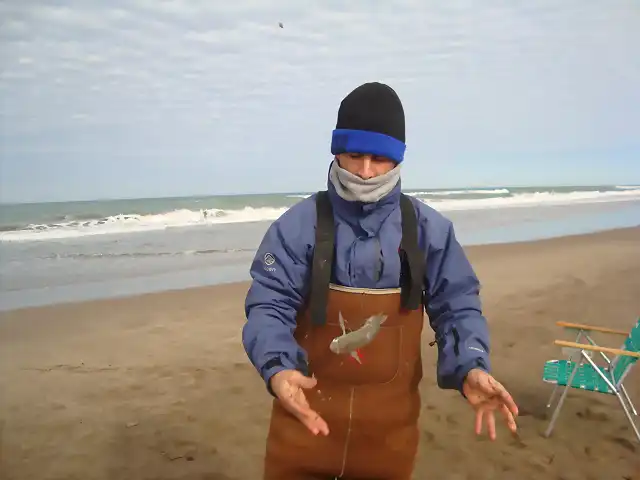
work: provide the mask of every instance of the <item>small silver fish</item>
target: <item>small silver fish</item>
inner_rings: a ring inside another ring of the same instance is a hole
[[[361,364],[357,350],[369,344],[379,332],[381,326],[387,318],[387,315],[381,314],[374,315],[368,318],[362,327],[352,332],[346,333],[346,327],[344,319],[341,312],[339,314],[339,321],[343,334],[333,339],[329,347],[332,352],[338,354],[348,353]]]

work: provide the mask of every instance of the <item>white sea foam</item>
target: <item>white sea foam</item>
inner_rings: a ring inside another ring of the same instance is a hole
[[[0,241],[9,242],[71,238],[94,235],[140,232],[191,226],[266,221],[273,221],[286,211],[287,207],[276,208],[270,207],[255,208],[249,206],[237,210],[206,209],[197,210],[183,209],[152,215],[141,215],[135,214],[115,215],[100,219],[73,221],[28,226],[22,229],[0,232]],[[542,207],[546,206],[640,200],[640,187],[624,186],[615,190],[601,191],[545,192],[519,193],[505,196],[506,189],[497,189],[492,191],[493,197],[461,199],[439,198],[423,198],[420,191],[411,193],[435,209],[443,212],[452,211],[526,207]],[[436,192],[444,196],[444,192]],[[484,193],[489,190],[480,190]]]
[[[436,199],[421,199],[436,210],[443,211],[476,210],[492,208],[505,208],[528,207],[607,202],[640,200],[640,190],[631,189],[618,191],[578,191],[562,193],[548,192],[540,192],[522,193],[507,197],[500,197],[473,199],[440,200]]]
[[[210,209],[196,210],[182,209],[155,215],[117,215],[95,220],[64,222],[53,224],[31,225],[23,230],[8,231],[0,233],[0,241],[14,241],[47,240],[106,234],[128,233],[161,230],[170,228],[205,225],[252,222],[274,220],[287,210],[284,208],[272,208],[266,207],[258,208],[246,207],[239,210],[230,210]]]
[[[415,196],[440,196],[463,195],[502,195],[511,193],[507,188],[503,188],[501,189],[487,189],[489,190],[481,189],[459,190],[428,191],[408,192],[408,195]]]

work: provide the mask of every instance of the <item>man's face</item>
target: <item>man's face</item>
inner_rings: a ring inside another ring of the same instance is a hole
[[[386,157],[375,156],[370,154],[350,153],[344,153],[337,156],[340,167],[366,180],[372,178],[382,175],[392,170],[397,165],[394,161]]]

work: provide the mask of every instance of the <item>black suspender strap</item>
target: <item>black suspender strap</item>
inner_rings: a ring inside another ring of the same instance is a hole
[[[401,193],[400,202],[402,222],[402,237],[399,251],[401,263],[401,276],[400,280],[401,294],[401,307],[408,310],[414,310],[422,307],[424,281],[425,267],[425,256],[421,251],[418,244],[418,228],[416,214],[414,206],[409,196]]]
[[[335,227],[332,207],[327,191],[319,191],[316,197],[316,221],[315,244],[311,274],[311,286],[309,307],[312,323],[318,326],[324,325],[326,320],[326,309],[333,264],[335,235]]]

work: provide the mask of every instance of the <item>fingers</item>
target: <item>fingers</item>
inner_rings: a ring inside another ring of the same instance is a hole
[[[315,435],[322,434],[326,436],[329,432],[328,425],[320,416],[317,412],[309,408],[302,408],[297,405],[293,405],[294,415]]]
[[[496,439],[496,429],[495,418],[493,410],[490,410],[485,413],[487,424],[489,437],[492,441]]]
[[[488,434],[491,440],[496,440],[496,430],[495,417],[492,409],[485,408],[481,408],[476,411],[475,426],[475,432],[477,436],[482,434],[484,420],[486,421]]]
[[[297,386],[302,388],[306,388],[306,389],[315,387],[317,383],[317,379],[314,377],[308,377],[297,371],[295,371],[290,375],[289,381],[293,386]]]
[[[329,431],[327,423],[320,416],[317,412],[311,409],[304,393],[300,387],[294,386],[289,384],[287,394],[281,398],[281,402],[286,409],[295,416],[315,435],[319,434],[328,435]]]
[[[325,436],[329,434],[328,424],[314,411],[310,410],[311,414],[297,418],[315,435],[321,434]]]
[[[513,416],[517,416],[519,413],[518,407],[510,394],[503,388],[502,392],[500,393],[500,397],[504,405]]]
[[[482,424],[484,413],[484,409],[480,408],[476,410],[475,423],[475,431],[476,435],[480,435],[482,432],[482,428],[483,422]]]
[[[518,408],[514,400],[507,390],[498,382],[496,382],[497,394],[498,397],[503,406],[509,411],[512,416],[517,416],[519,412]]]
[[[485,391],[490,395],[499,397],[501,401],[505,404],[508,409],[514,416],[518,416],[518,408],[514,400],[504,386],[493,377],[488,375],[482,379],[486,381],[486,387]]]
[[[506,404],[502,404],[500,408],[501,412],[505,418],[508,427],[511,432],[514,433],[517,431],[517,425],[514,416]]]
[[[476,435],[482,435],[483,425],[486,422],[488,435],[491,440],[495,440],[497,438],[496,429],[496,423],[494,410],[499,409],[506,420],[507,426],[512,433],[517,432],[517,425],[514,417],[507,405],[501,403],[497,400],[493,400],[485,403],[476,410],[475,425],[475,431]]]
[[[487,427],[487,432],[491,440],[495,440],[497,438],[496,431],[496,418],[494,414],[492,409],[488,408],[479,408],[476,412],[476,435],[482,435],[482,426],[486,421]]]

